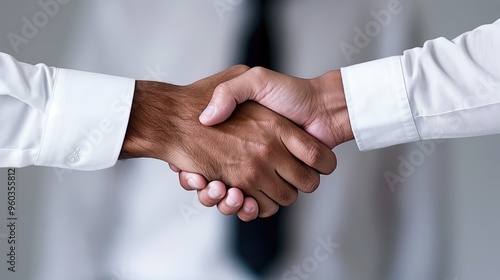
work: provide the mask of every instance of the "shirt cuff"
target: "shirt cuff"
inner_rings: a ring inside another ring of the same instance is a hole
[[[131,79],[64,69],[57,69],[52,100],[47,111],[47,120],[43,134],[39,154],[34,165],[83,170],[96,170],[111,167],[116,163],[122,147],[129,119],[135,86],[135,81]]]
[[[400,57],[396,56],[347,67],[341,69],[343,82],[351,125],[358,147],[362,151],[370,150],[405,143],[421,140],[415,125],[407,94]]]

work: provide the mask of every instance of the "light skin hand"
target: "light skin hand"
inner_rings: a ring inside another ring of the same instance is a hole
[[[128,129],[120,158],[141,157],[155,158],[165,161],[179,169],[196,174],[203,174],[203,181],[198,177],[193,180],[197,184],[207,184],[204,180],[215,181],[199,192],[200,199],[204,205],[213,205],[219,199],[223,199],[223,204],[219,203],[219,210],[224,213],[247,207],[250,213],[257,210],[260,217],[267,217],[275,213],[280,206],[288,206],[297,199],[297,190],[310,193],[319,186],[319,173],[326,174],[332,173],[337,163],[334,154],[326,147],[288,121],[270,110],[252,102],[239,106],[235,113],[224,123],[211,127],[203,126],[198,120],[199,115],[209,102],[211,94],[217,85],[237,77],[249,69],[244,66],[238,66],[187,86],[176,86],[160,83],[138,81]],[[189,185],[189,176],[180,172],[181,186]],[[236,187],[242,192],[231,190],[224,194],[225,185]],[[210,192],[221,194],[215,199],[207,199]],[[248,221],[254,216],[242,216]],[[244,199],[243,195],[256,199]]]
[[[240,76],[221,84],[216,88],[209,104],[199,119],[202,124],[210,126],[223,122],[231,115],[237,105],[247,100],[252,100],[291,120],[331,149],[342,143],[354,139],[349,119],[340,70],[335,70],[313,79],[303,79],[290,76],[259,67],[254,67]]]
[[[200,122],[206,125],[214,125],[222,122],[230,116],[238,104],[248,100],[253,100],[293,121],[307,132],[332,149],[342,143],[354,139],[353,133],[350,124],[343,87],[341,74],[339,70],[332,71],[313,79],[302,79],[282,74],[259,67],[250,70],[242,75],[220,85],[215,90],[209,105],[200,117]],[[185,172],[180,175],[182,183],[184,177],[195,178],[200,175]],[[205,200],[202,196],[199,200]],[[204,188],[200,184],[199,188]]]
[[[236,214],[243,221],[250,221],[257,218],[259,209],[257,202],[253,197],[244,197],[243,193],[237,188],[231,188],[227,189],[223,183],[219,181],[214,181],[209,184],[203,176],[182,171],[170,164],[172,171],[179,173],[179,180],[182,187],[189,191],[197,191],[199,199],[203,206],[210,207],[217,206],[220,212],[225,215],[231,215]]]

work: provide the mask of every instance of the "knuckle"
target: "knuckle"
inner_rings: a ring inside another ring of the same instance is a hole
[[[280,115],[276,114],[273,114],[272,117],[269,118],[268,123],[268,124],[273,131],[278,131],[282,130],[284,126],[287,126],[292,125],[287,121],[283,121],[283,119]]]
[[[320,176],[318,173],[314,172],[309,176],[307,178],[307,182],[304,186],[304,188],[302,191],[306,193],[311,193],[315,191],[319,187],[320,183]]]
[[[254,146],[255,152],[258,157],[264,160],[266,160],[270,159],[272,155],[274,150],[269,143],[256,143]]]
[[[249,70],[248,71],[249,75],[257,82],[254,83],[255,87],[255,89],[254,87],[255,92],[261,92],[268,88],[269,77],[270,71],[267,69],[263,67],[257,66],[258,67],[254,67]]]
[[[281,206],[285,206],[286,207],[290,206],[296,202],[298,198],[298,191],[296,190],[293,190],[285,192],[284,193],[281,198]]]
[[[216,87],[214,91],[215,96],[221,95],[223,96],[229,94],[231,92],[231,88],[229,83],[227,82],[223,82]]]
[[[307,149],[306,159],[309,166],[317,166],[321,164],[325,159],[325,155],[321,148],[316,144],[310,144],[310,145]]]
[[[272,114],[268,116],[266,120],[265,125],[268,129],[270,131],[283,135],[288,132],[289,129],[291,125],[288,121],[284,121],[282,117],[283,116],[281,116],[277,114]]]
[[[236,72],[245,72],[249,70],[250,68],[249,66],[241,64],[237,64],[239,65],[232,66],[230,69],[235,71]]]
[[[261,77],[262,78],[266,76],[268,71],[267,69],[263,67],[258,66],[250,69],[251,73],[257,77]]]
[[[247,166],[245,170],[246,174],[246,180],[247,184],[249,182],[255,181],[257,177],[259,174],[259,167],[260,166],[251,164]]]
[[[243,165],[243,167],[239,173],[239,174],[235,175],[235,178],[230,182],[230,186],[235,187],[239,189],[246,195],[248,195],[251,190],[255,188],[256,185],[258,185],[257,181],[259,177],[259,167],[256,165]]]

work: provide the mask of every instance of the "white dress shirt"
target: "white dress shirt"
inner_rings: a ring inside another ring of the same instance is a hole
[[[500,124],[494,116],[500,115],[500,56],[497,51],[500,44],[500,20],[493,24],[482,26],[451,41],[441,38],[427,42],[424,47],[406,51],[402,56],[388,58],[343,68],[342,73],[350,118],[356,141],[360,150],[368,150],[421,140],[443,138],[475,136],[500,133]],[[0,54],[0,69],[3,76],[0,82],[0,117],[3,125],[0,137],[0,166],[17,167],[35,165],[86,170],[104,169],[115,164],[120,152],[127,126],[134,89],[134,80],[130,79],[49,67],[42,65],[33,66],[18,62],[9,55]]]
[[[392,57],[344,68],[342,73],[349,114],[356,141],[360,150],[368,150],[421,140],[444,138],[454,138],[496,134],[500,133],[500,57],[499,51],[500,46],[500,20],[493,24],[483,26],[462,35],[452,41],[442,38],[429,41],[423,47],[406,51],[402,56]]]
[[[103,169],[114,165],[120,153],[128,122],[134,89],[134,80],[112,76],[48,67],[42,64],[34,66],[16,61],[12,56],[0,53],[0,119],[2,124],[0,138],[0,167],[22,167],[31,165],[48,166],[84,170]]]

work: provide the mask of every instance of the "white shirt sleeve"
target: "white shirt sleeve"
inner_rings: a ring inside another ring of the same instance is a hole
[[[0,52],[0,167],[22,167],[32,165],[47,166],[83,170],[95,170],[114,166],[120,153],[128,123],[135,84],[134,80],[125,78],[54,68],[41,64],[35,66],[19,62],[9,55]]]
[[[421,140],[444,138],[453,138],[496,134],[500,132],[500,20],[493,24],[482,26],[451,41],[441,38],[427,42],[423,47],[406,51],[403,56],[392,57],[353,66],[341,69],[351,124],[359,150],[367,150]]]

